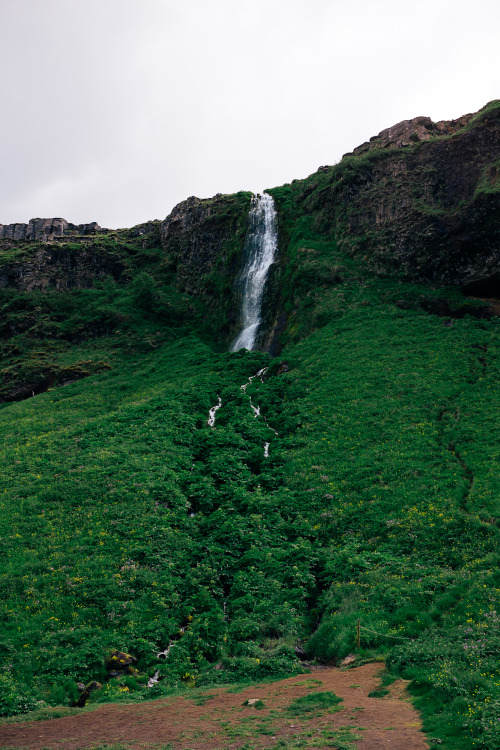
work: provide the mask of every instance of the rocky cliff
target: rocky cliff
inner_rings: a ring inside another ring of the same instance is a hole
[[[123,276],[131,254],[137,255],[140,251],[150,248],[160,248],[158,221],[150,221],[130,229],[116,230],[103,229],[95,222],[82,225],[73,225],[62,218],[49,219],[33,219],[27,224],[0,225],[0,288],[13,288],[23,292],[78,289],[91,288],[97,280],[107,276],[124,281],[128,276]]]
[[[98,278],[109,275],[116,279],[120,278],[124,269],[123,261],[117,253],[102,248],[97,252],[95,247],[68,248],[44,245],[20,258],[14,258],[0,266],[0,287],[11,287],[23,292],[42,291],[52,288],[60,291],[78,288],[90,288]]]
[[[80,225],[74,225],[61,218],[46,219],[36,218],[30,220],[28,224],[20,223],[6,225],[0,224],[0,239],[10,239],[18,241],[20,240],[50,242],[77,236],[83,236],[107,233],[109,231],[100,227],[96,222]]]
[[[473,118],[474,114],[466,114],[456,120],[433,122],[430,117],[420,116],[409,120],[405,120],[389,128],[385,129],[365,143],[355,148],[352,153],[344,154],[344,159],[353,155],[357,156],[376,148],[397,148],[406,147],[421,141],[427,141],[437,136],[444,135],[451,135],[466,126]]]
[[[443,285],[459,285],[472,294],[500,297],[500,101],[492,102],[475,115],[468,114],[454,121],[433,122],[427,117],[415,117],[385,130],[343,157],[339,164],[321,168],[315,174],[274,191],[280,221],[280,261],[271,271],[264,308],[269,330],[280,331],[285,324],[282,289],[285,266],[291,262],[286,243],[300,221],[306,220],[316,234],[334,242],[340,250],[359,259],[380,275],[396,274],[401,279]],[[129,251],[137,254],[139,248],[156,247],[163,252],[163,267],[174,273],[177,288],[201,299],[218,321],[219,331],[229,338],[237,327],[239,305],[235,287],[247,225],[251,194],[242,192],[234,195],[217,195],[210,199],[190,198],[178,204],[163,222],[151,222],[129,230],[112,231],[100,228],[96,222],[76,226],[63,219],[33,219],[27,224],[0,225],[0,287],[14,287],[22,291],[91,287],[96,278],[107,275],[123,280]],[[319,286],[335,276],[329,273],[316,281]]]
[[[439,285],[458,285],[498,296],[500,263],[500,101],[489,104],[475,115],[469,115],[452,122],[432,123],[429,118],[417,118],[401,123],[383,132],[343,158],[339,165],[320,168],[319,173],[291,185],[298,212],[313,217],[315,227],[319,232],[336,240],[340,248],[352,255],[362,257],[380,274],[394,273],[407,280],[426,281]]]
[[[244,245],[251,193],[241,192],[234,195],[217,195],[209,200],[191,197],[177,205],[161,225],[161,243],[167,259],[176,270],[178,286],[193,295],[202,297],[209,307],[220,308],[222,330],[229,332],[237,325],[238,311],[234,282],[241,265],[242,250]]]

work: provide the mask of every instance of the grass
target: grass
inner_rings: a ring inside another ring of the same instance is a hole
[[[339,660],[355,648],[356,619],[382,636],[362,632],[363,651],[402,655],[389,664],[406,676],[413,642],[393,641],[383,635],[412,639],[428,654],[434,633],[451,632],[471,620],[480,638],[488,636],[488,613],[494,609],[497,529],[489,520],[495,512],[495,481],[490,460],[494,435],[491,395],[497,372],[495,324],[464,317],[451,330],[423,311],[398,309],[390,300],[411,290],[381,281],[366,287],[360,299],[345,281],[346,307],[341,315],[282,353],[290,371],[276,377],[279,361],[272,364],[266,382],[252,384],[252,397],[280,436],[272,436],[269,460],[264,462],[261,447],[269,435],[266,426],[253,418],[239,386],[268,361],[262,354],[215,354],[197,337],[162,342],[144,354],[136,341],[128,350],[108,349],[103,339],[81,345],[86,357],[108,354],[112,369],[5,408],[0,412],[2,443],[2,539],[11,561],[4,566],[3,658],[12,688],[50,702],[68,702],[70,681],[105,680],[103,653],[117,647],[138,656],[140,673],[162,670],[164,678],[153,691],[123,691],[123,700],[168,695],[190,672],[197,684],[234,680],[261,680],[300,669],[291,648],[300,634],[311,657]],[[189,615],[193,618],[165,664],[155,660]],[[214,431],[206,427],[207,414],[220,393],[223,402]],[[490,670],[482,691],[494,696],[495,672]],[[472,484],[450,441],[475,476]],[[471,685],[468,699],[482,711]],[[486,367],[477,363],[487,344]],[[452,721],[466,720],[468,707]],[[436,642],[436,660],[444,658]]]
[[[330,691],[323,691],[309,694],[295,699],[289,706],[287,710],[292,714],[296,716],[300,716],[306,714],[316,714],[325,710],[330,709],[342,702],[344,700]]]
[[[264,701],[260,700],[252,701],[252,699],[247,699],[243,704],[243,706],[246,706],[252,708],[252,709],[261,710],[266,707]]]
[[[101,681],[104,687],[92,700],[142,700],[235,681],[234,693],[254,683],[305,671],[294,650],[299,637],[309,658],[335,663],[356,649],[356,623],[361,620],[361,658],[386,657],[390,675],[409,679],[427,731],[450,750],[493,750],[499,735],[492,718],[500,698],[497,653],[499,600],[497,431],[498,323],[465,315],[450,326],[421,308],[422,299],[445,298],[453,309],[466,303],[457,289],[439,289],[374,274],[366,261],[352,257],[304,211],[330,183],[333,173],[314,175],[310,196],[298,197],[303,183],[277,189],[284,260],[279,284],[288,321],[281,357],[224,351],[228,319],[217,329],[217,312],[206,289],[198,300],[178,288],[173,270],[156,246],[142,249],[123,236],[107,238],[103,246],[122,255],[128,281],[101,280],[93,288],[65,293],[1,291],[2,396],[22,383],[44,383],[49,388],[26,400],[4,403],[0,411],[0,525],[2,572],[0,576],[0,713],[8,714],[75,703],[78,682]],[[136,683],[107,678],[105,656],[114,647],[137,657]],[[263,383],[255,380],[244,395],[240,386],[265,365],[269,368]],[[208,411],[222,397],[214,430],[207,426]],[[268,424],[253,417],[247,396],[260,406]],[[161,680],[149,691],[143,681],[159,670]],[[61,388],[69,368],[83,376]],[[167,661],[156,656],[173,642]],[[236,259],[237,242],[224,251]],[[264,458],[263,443],[270,442],[269,458]]]
[[[328,730],[321,731],[315,736],[302,736],[283,739],[279,740],[276,744],[271,747],[271,750],[295,750],[301,748],[336,748],[336,750],[355,750],[356,746],[354,743],[362,737],[350,728],[343,728],[336,731]]]
[[[59,706],[55,707],[46,706],[25,714],[17,714],[13,716],[4,716],[0,717],[0,725],[5,725],[15,723],[30,721],[43,721],[58,718],[62,718],[79,714],[84,710],[89,711],[94,710],[97,706],[88,707],[84,709]]]

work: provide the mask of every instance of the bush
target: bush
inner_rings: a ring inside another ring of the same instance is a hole
[[[9,716],[26,713],[34,710],[37,706],[36,700],[30,695],[30,691],[24,686],[16,682],[10,674],[0,674],[0,716]]]
[[[155,308],[156,293],[156,284],[154,279],[146,272],[142,272],[136,276],[132,283],[132,298],[137,307],[147,312],[151,312]]]
[[[317,658],[323,661],[328,662],[333,661],[338,662],[353,650],[356,645],[356,614],[346,613],[342,613],[327,619],[322,623],[316,632],[312,635],[307,644],[306,651],[309,658]]]

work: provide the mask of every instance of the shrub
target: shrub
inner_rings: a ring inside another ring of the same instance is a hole
[[[36,700],[32,697],[28,688],[16,682],[10,674],[0,674],[0,716],[9,716],[26,713],[34,710],[37,706]]]

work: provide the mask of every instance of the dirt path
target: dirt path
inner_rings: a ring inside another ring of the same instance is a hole
[[[201,695],[196,691],[195,700],[188,697],[167,698],[140,704],[104,705],[93,711],[63,718],[27,723],[0,725],[0,748],[78,750],[118,743],[136,750],[166,747],[173,750],[226,750],[273,748],[280,739],[287,739],[291,748],[299,738],[307,743],[301,747],[336,747],[335,738],[359,750],[379,750],[384,747],[399,750],[427,750],[428,746],[420,729],[420,719],[408,700],[401,680],[390,687],[390,694],[382,698],[369,698],[368,693],[380,686],[381,664],[367,664],[350,670],[316,669],[309,674],[250,688],[238,693],[227,692],[227,688],[208,690]],[[287,710],[293,699],[310,694],[331,690],[344,700],[337,707],[310,714],[294,714]],[[266,707],[258,710],[242,705],[247,699],[260,699]]]

